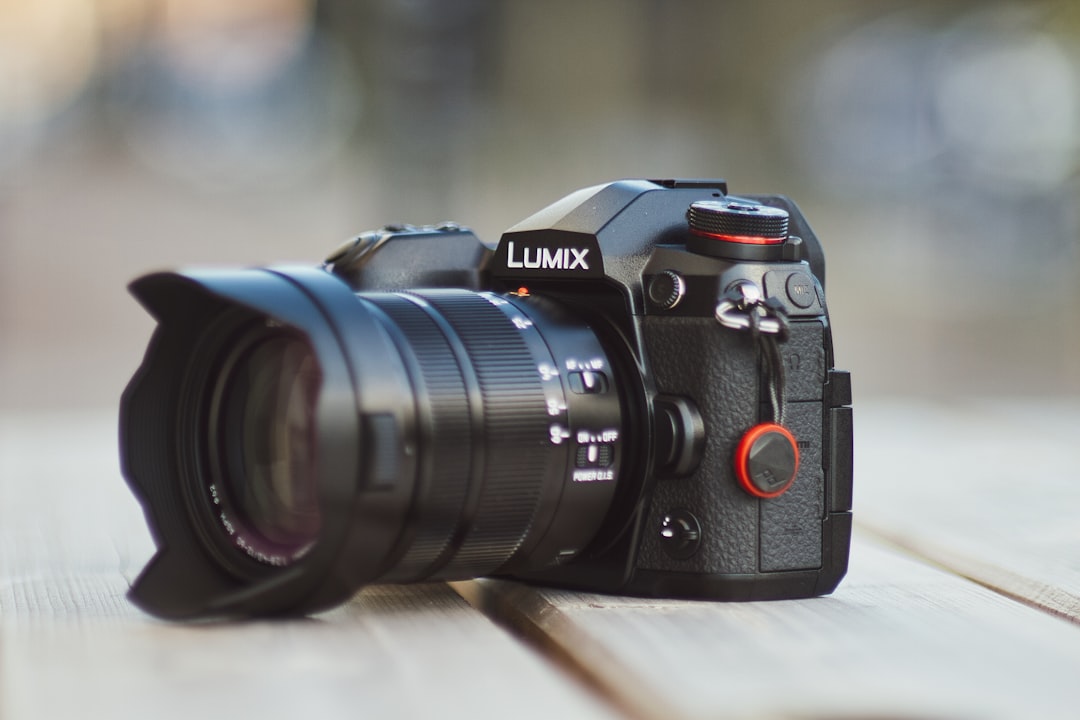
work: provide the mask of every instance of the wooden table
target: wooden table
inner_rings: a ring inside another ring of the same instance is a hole
[[[428,718],[856,718],[1080,718],[1080,473],[1076,449],[1080,435],[1080,402],[998,402],[939,405],[891,402],[856,405],[856,529],[849,575],[832,596],[812,600],[737,604],[645,600],[536,589],[501,580],[363,590],[346,606],[307,620],[181,625],[154,620],[127,604],[124,590],[152,551],[140,511],[118,475],[114,414],[0,415],[0,719],[56,718]]]

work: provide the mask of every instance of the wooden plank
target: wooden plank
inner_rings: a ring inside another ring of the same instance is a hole
[[[152,550],[142,516],[118,474],[114,420],[106,414],[0,418],[0,716],[7,720],[50,718],[157,718],[246,717],[271,718],[346,717],[373,718],[489,718],[614,717],[610,706],[469,605],[445,585],[368,588],[343,607],[309,620],[188,625],[162,623],[142,614],[123,597],[129,583]]]
[[[122,593],[151,550],[140,512],[121,481],[116,466],[114,422],[108,416],[0,417],[0,717],[163,717],[234,713],[275,717],[310,713],[364,716],[603,716],[609,708],[440,586],[367,589],[347,606],[313,620],[200,626],[169,625],[144,617],[127,603]],[[832,597],[804,601],[738,604],[655,601],[568,593],[488,580],[455,585],[469,601],[524,633],[634,717],[1073,717],[1080,704],[1080,629],[881,546],[864,531],[857,536],[850,575]],[[1071,532],[1075,489],[1067,479],[1073,410],[1044,406],[947,408],[860,407],[857,447],[856,511],[877,532],[954,565],[965,547],[975,558],[994,558],[996,571],[1028,583],[1029,602],[1059,591],[1071,599]],[[1046,481],[1045,468],[1063,468],[1066,476]],[[946,478],[959,492],[932,492]],[[1016,523],[996,536],[1003,518]]]
[[[972,579],[1055,614],[1080,622],[1080,465],[1075,454],[1080,430],[1080,401],[988,401],[943,405],[889,403],[861,405],[857,410],[855,503],[857,523],[897,544]]]
[[[411,588],[389,587],[367,589],[346,606],[316,619],[189,626],[160,623],[133,614],[102,620],[86,610],[92,601],[65,616],[6,617],[0,631],[0,714],[5,718],[159,718],[238,717],[280,718],[333,717],[395,718],[612,717],[610,709],[468,606],[444,584]],[[79,583],[79,589],[94,592],[108,588],[108,583]]]
[[[832,596],[808,600],[755,603],[724,603],[640,600],[534,588],[507,581],[477,580],[453,585],[470,602],[525,634],[598,687],[622,707],[642,718],[907,717],[962,718],[1074,718],[1080,701],[1080,628],[1025,606],[958,577],[920,563],[862,537],[856,539],[849,576]]]

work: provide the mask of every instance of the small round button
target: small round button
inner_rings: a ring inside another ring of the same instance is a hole
[[[664,270],[653,277],[648,286],[649,299],[656,305],[666,310],[674,309],[682,300],[686,292],[686,284],[684,278],[678,273],[672,270]]]
[[[808,274],[801,272],[794,272],[788,276],[786,283],[786,293],[793,304],[802,309],[806,309],[812,306],[816,299],[816,290],[814,281]]]
[[[794,436],[783,426],[773,423],[762,423],[752,428],[744,435],[736,449],[735,458],[735,471],[738,482],[748,493],[760,498],[776,498],[786,492],[794,482],[799,466],[799,450]]]
[[[699,548],[701,541],[701,528],[700,523],[694,515],[686,510],[679,509],[671,511],[663,516],[659,533],[661,545],[667,554],[675,559],[686,559],[692,556]]]

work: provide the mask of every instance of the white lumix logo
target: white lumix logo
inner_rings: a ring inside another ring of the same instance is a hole
[[[588,270],[589,266],[586,257],[590,248],[531,248],[527,246],[521,248],[521,255],[515,258],[515,245],[513,241],[507,241],[507,267],[512,269],[525,268],[531,269]]]

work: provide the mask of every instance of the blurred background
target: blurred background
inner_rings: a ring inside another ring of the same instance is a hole
[[[1080,395],[1080,255],[1077,170],[1080,163],[1080,4],[1069,0],[998,2],[619,0],[367,0],[34,0],[0,0],[0,409],[114,406],[154,327],[124,288],[138,273],[176,266],[315,261],[355,232],[392,221],[459,220],[493,244],[502,229],[574,189],[622,177],[727,177],[733,192],[778,192],[796,198],[825,245],[838,365],[853,370],[857,401],[873,396]]]

